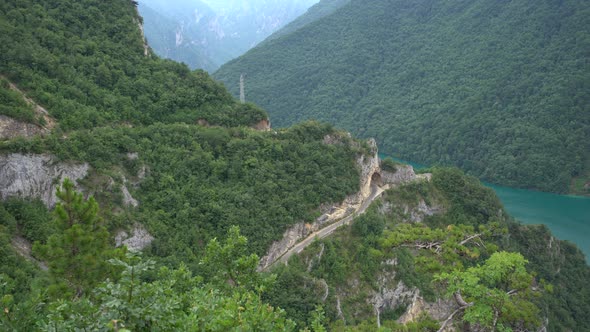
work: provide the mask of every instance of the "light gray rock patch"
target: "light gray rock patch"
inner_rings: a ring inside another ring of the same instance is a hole
[[[408,165],[399,165],[394,173],[382,170],[381,173],[381,179],[384,184],[395,185],[406,183],[416,179],[416,175],[412,166]]]
[[[57,202],[56,189],[66,177],[75,182],[83,178],[88,174],[89,166],[87,163],[79,164],[60,162],[53,156],[46,154],[41,154],[37,155],[31,154],[9,154],[7,155],[0,155],[0,198],[4,200],[10,197],[30,198],[33,199],[38,198],[49,208],[53,208]]]
[[[11,139],[18,137],[22,137],[29,138],[35,135],[39,134],[43,132],[42,128],[36,125],[19,121],[3,115],[0,115],[0,140]]]
[[[154,238],[143,226],[139,224],[135,224],[130,232],[131,234],[125,231],[121,231],[116,234],[115,239],[116,246],[119,247],[125,245],[129,251],[136,252],[140,251],[144,249],[151,244]]]

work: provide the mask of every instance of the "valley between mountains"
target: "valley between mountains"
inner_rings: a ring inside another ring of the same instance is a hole
[[[586,43],[586,3],[578,1],[547,1],[540,4],[426,1],[320,1],[305,14],[243,57],[225,64],[214,76],[224,81],[229,89],[202,70],[159,57],[153,50],[137,2],[125,0],[11,0],[0,2],[0,307],[0,330],[5,331],[578,331],[590,330],[590,269],[582,252],[573,243],[556,238],[545,225],[523,225],[509,214],[493,190],[458,168],[437,166],[419,170],[389,158],[379,158],[378,147],[388,153],[402,146],[426,159],[471,160],[473,165],[458,165],[477,175],[563,193],[571,179],[585,179],[585,146],[584,64],[569,81],[570,98],[552,85],[532,90],[517,80],[506,90],[493,90],[507,81],[486,80],[497,73],[485,62],[480,101],[466,97],[469,91],[455,86],[440,100],[430,80],[436,76],[405,58],[372,58],[373,40],[381,40],[380,48],[396,47],[398,55],[416,51],[419,59],[427,60],[429,49],[413,47],[431,41],[461,24],[483,22],[466,31],[504,31],[496,22],[535,22],[534,17],[555,17],[532,46],[563,45],[550,36],[568,36],[562,50],[552,47],[530,66],[550,66],[548,60],[562,53],[564,73],[568,73]],[[484,125],[492,107],[511,114],[510,142],[494,141]],[[440,140],[449,150],[431,148],[445,124],[440,108],[469,122],[454,126],[453,139],[461,137],[465,145]],[[233,83],[246,68],[246,98],[262,105],[236,100]],[[539,120],[526,123],[530,93],[539,98]],[[473,108],[448,109],[462,99],[482,107],[477,116],[469,116]],[[374,94],[386,90],[401,103],[392,108]],[[449,34],[431,47],[461,42],[456,34]],[[391,81],[371,69],[399,68],[405,63],[407,71],[389,70]],[[483,152],[505,143],[489,164]],[[337,90],[357,80],[369,89]],[[547,149],[527,149],[541,134]],[[543,167],[513,172],[528,157],[531,164]],[[434,118],[411,113],[419,107],[437,113]],[[332,65],[317,53],[335,49]],[[316,58],[292,67],[291,56],[307,59],[308,54]],[[382,38],[393,31],[404,33],[408,39]],[[347,101],[358,94],[368,97],[361,104]],[[560,82],[561,71],[552,69],[549,76]],[[364,55],[352,64],[342,59],[356,58],[355,49]],[[514,78],[508,61],[504,78]],[[423,98],[421,85],[435,95]],[[574,39],[568,32],[573,25],[579,27]],[[307,119],[306,115],[320,115],[321,122]],[[538,123],[550,118],[547,131]],[[479,58],[467,56],[467,63],[477,63]],[[458,158],[464,153],[480,158]],[[481,144],[475,151],[467,143]],[[420,135],[423,128],[433,135]],[[385,81],[387,89],[375,85]]]

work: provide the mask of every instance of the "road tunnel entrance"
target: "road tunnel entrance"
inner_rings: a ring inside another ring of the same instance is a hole
[[[380,174],[381,173],[375,172],[371,177],[371,185],[381,186],[383,185],[382,178]]]

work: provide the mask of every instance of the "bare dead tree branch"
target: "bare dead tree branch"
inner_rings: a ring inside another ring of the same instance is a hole
[[[482,233],[478,233],[468,237],[459,243],[460,245],[464,245],[470,241],[476,238],[478,238],[482,236],[483,235]]]

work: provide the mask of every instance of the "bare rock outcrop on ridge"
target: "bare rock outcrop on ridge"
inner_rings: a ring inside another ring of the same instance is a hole
[[[407,165],[399,166],[396,172],[383,172],[381,168],[377,145],[374,139],[370,139],[368,142],[370,150],[370,155],[360,154],[356,160],[360,175],[359,191],[345,198],[342,203],[324,207],[325,213],[323,214],[312,223],[301,222],[294,225],[285,231],[282,239],[273,243],[263,258],[262,256],[258,269],[263,270],[271,265],[300,241],[316,231],[358,210],[362,204],[371,194],[373,185],[383,186],[386,188],[415,180],[417,178],[412,166]],[[342,144],[340,140],[331,136],[324,137],[324,144]]]

